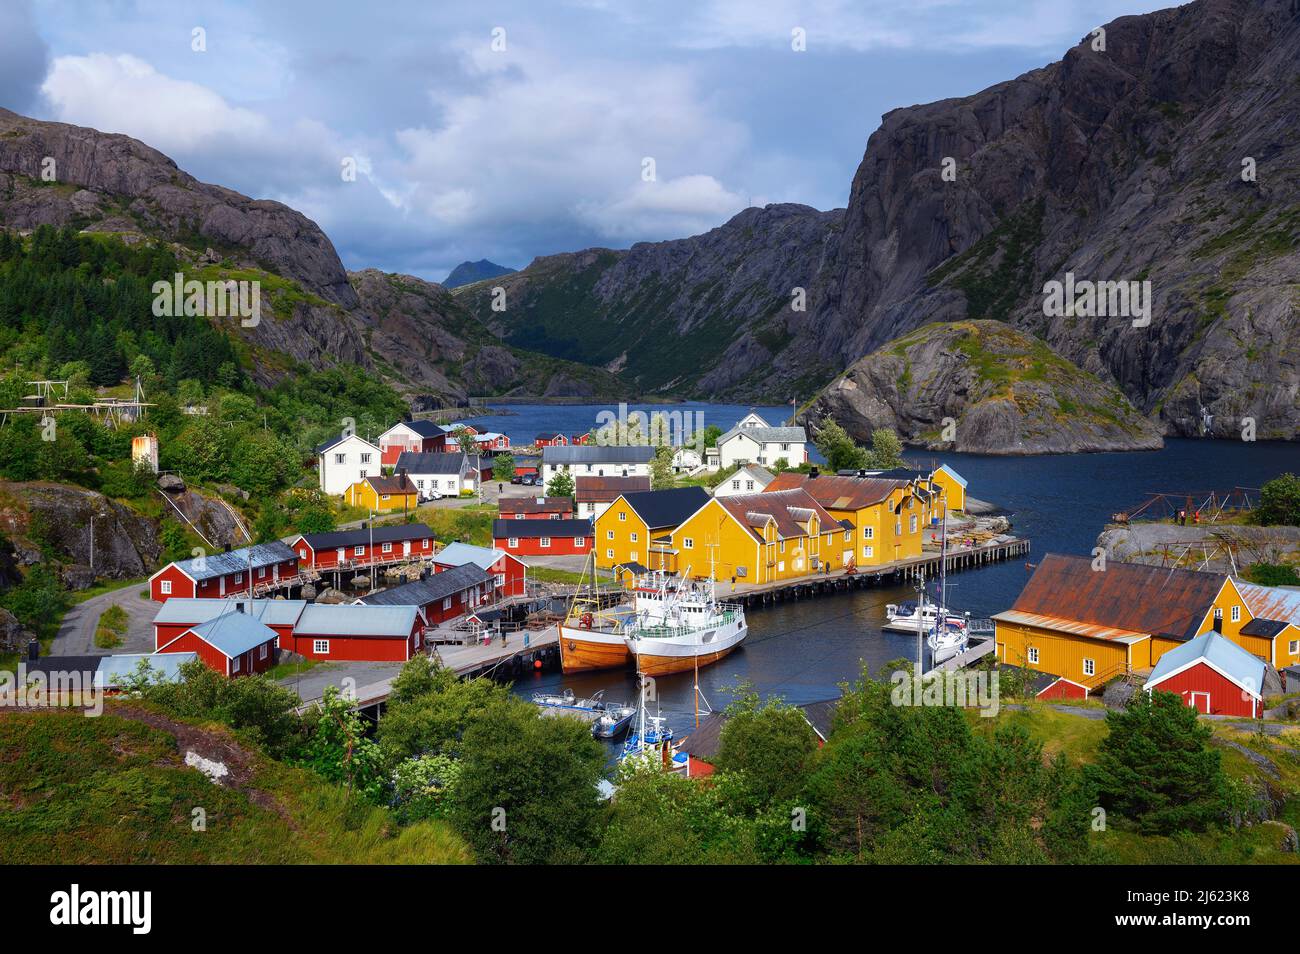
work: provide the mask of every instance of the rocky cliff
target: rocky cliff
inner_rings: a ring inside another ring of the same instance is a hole
[[[851,435],[865,442],[876,428],[891,427],[907,443],[932,449],[994,454],[1058,453],[1159,448],[1164,443],[1157,428],[1133,408],[1117,389],[1065,361],[1040,340],[995,320],[929,324],[859,360],[812,405],[805,417],[815,431],[819,422],[831,417],[845,425]]]
[[[1292,0],[1199,0],[1186,6],[1115,20],[1069,49],[1060,61],[970,96],[891,111],[868,141],[845,211],[824,213],[791,205],[751,210],[706,235],[618,252],[599,249],[542,259],[499,283],[515,294],[504,314],[491,316],[481,288],[461,292],[478,316],[550,353],[609,364],[648,387],[739,399],[806,397],[858,358],[928,322],[995,318],[1038,336],[1068,361],[1120,389],[1138,410],[1156,416],[1167,434],[1237,435],[1250,417],[1258,437],[1295,438],[1300,434],[1300,145],[1300,12]],[[1080,308],[1045,314],[1044,285],[1067,276],[1088,282],[1150,282],[1150,323]],[[793,307],[795,287],[807,289],[806,310]],[[655,344],[687,340],[685,349]]]
[[[454,268],[442,283],[444,287],[451,289],[476,282],[513,273],[515,269],[499,265],[486,259],[482,259],[476,262],[465,261]]]
[[[341,363],[357,364],[384,376],[415,400],[434,405],[462,402],[467,393],[497,394],[519,389],[521,382],[541,393],[623,393],[620,385],[607,375],[516,348],[503,347],[439,286],[410,277],[346,272],[330,240],[311,220],[281,203],[252,199],[222,187],[199,182],[161,153],[129,137],[64,124],[36,121],[0,108],[0,226],[21,231],[45,224],[116,234],[129,242],[157,239],[171,244],[188,278],[258,280],[262,289],[262,320],[250,328],[233,319],[217,319],[248,343],[254,378],[271,385],[298,363],[319,369]],[[463,376],[455,361],[440,361],[438,355],[471,352],[476,360]],[[412,289],[414,294],[392,292],[393,288]]]

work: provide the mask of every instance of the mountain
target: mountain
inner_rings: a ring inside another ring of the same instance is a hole
[[[927,324],[853,364],[851,370],[823,393],[804,418],[814,427],[827,418],[844,423],[851,436],[865,442],[876,428],[890,427],[907,443],[932,449],[991,454],[1062,453],[1160,448],[1164,444],[1158,428],[1131,406],[1118,389],[1079,369],[1052,351],[1043,341],[995,320]]]
[[[890,111],[869,139],[844,211],[822,212],[791,205],[751,209],[703,236],[618,250],[597,249],[539,259],[503,281],[507,310],[494,314],[482,288],[462,288],[456,295],[505,338],[563,357],[606,364],[644,389],[674,390],[697,397],[782,401],[815,393],[861,358],[926,323],[995,319],[1043,340],[1061,357],[1119,390],[1168,434],[1239,436],[1248,417],[1258,438],[1300,438],[1300,140],[1300,12],[1292,0],[1199,0],[1186,6],[1117,19],[1068,50],[1061,60],[970,96]],[[1044,287],[1068,277],[1083,282],[1127,281],[1151,291],[1151,321],[1137,328],[1127,317],[1046,313]],[[792,307],[794,288],[806,289],[806,311]]]
[[[227,318],[229,333],[241,340],[258,383],[271,385],[301,364],[317,370],[347,362],[374,371],[404,393],[416,409],[463,403],[468,395],[539,394],[573,396],[624,396],[628,389],[608,373],[506,345],[439,286],[410,276],[383,274],[370,270],[348,274],[328,237],[308,217],[278,202],[252,199],[228,189],[197,181],[160,152],[130,137],[70,125],[33,120],[0,108],[0,226],[23,232],[41,225],[70,226],[88,232],[114,235],[131,244],[155,239],[169,244],[183,265],[186,278],[260,281],[263,319],[252,328]]]
[[[515,269],[502,266],[485,259],[475,262],[465,261],[454,268],[442,284],[447,288],[454,288],[484,280],[514,273]]]

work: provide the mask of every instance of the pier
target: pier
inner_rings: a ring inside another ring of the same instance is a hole
[[[942,558],[946,564],[947,572],[952,573],[1014,558],[1030,552],[1030,539],[1023,538],[949,551],[944,559],[938,551],[875,566],[860,568],[851,573],[845,572],[758,584],[737,583],[732,593],[724,594],[723,598],[746,606],[801,599],[826,593],[840,592],[879,585],[896,584],[937,576]]]

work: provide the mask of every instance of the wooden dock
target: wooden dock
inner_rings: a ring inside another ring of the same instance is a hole
[[[751,606],[879,585],[898,584],[920,579],[938,577],[941,554],[937,551],[876,566],[859,568],[852,573],[840,572],[761,584],[737,583],[733,591],[721,594],[725,600]],[[945,561],[948,573],[953,573],[1011,559],[1029,553],[1032,545],[1027,537],[949,551]]]

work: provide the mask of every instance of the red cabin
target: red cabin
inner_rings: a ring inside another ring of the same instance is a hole
[[[259,595],[299,582],[298,556],[283,543],[277,541],[171,563],[151,576],[149,581],[151,597],[154,601],[165,602],[173,597],[200,598],[221,598],[234,595]]]
[[[593,533],[592,524],[586,519],[535,520],[508,520],[498,519],[493,522],[494,546],[508,553],[518,555],[575,555],[588,553],[592,547]]]
[[[534,442],[535,446],[541,447],[556,446],[563,446],[569,444],[569,438],[561,432],[545,432],[537,435]]]
[[[422,579],[406,583],[362,598],[356,603],[371,606],[417,606],[426,627],[437,626],[495,601],[495,590],[491,576],[482,568],[471,562]]]
[[[424,626],[418,607],[411,605],[389,606],[382,605],[311,604],[302,612],[287,647],[282,639],[281,646],[312,659],[355,661],[406,661],[421,649]]]
[[[380,435],[378,442],[381,453],[381,462],[383,466],[394,466],[401,453],[405,451],[420,453],[435,453],[447,450],[448,432],[439,424],[426,420],[401,421]]]
[[[210,668],[226,677],[235,677],[264,672],[275,665],[278,635],[276,631],[249,616],[241,608],[244,604],[236,602],[233,610],[186,629],[180,634],[158,648],[158,653],[195,653]]]
[[[1147,692],[1162,691],[1179,695],[1185,703],[1205,715],[1221,715],[1254,718],[1262,711],[1264,684],[1268,669],[1262,660],[1219,634],[1208,632],[1164,653],[1148,678],[1144,688]]]
[[[305,535],[299,535],[290,545],[301,567],[319,570],[348,569],[403,562],[432,556],[434,551],[434,533],[426,524],[416,523]]]
[[[505,519],[571,519],[574,514],[574,503],[571,497],[521,498],[502,498],[499,503],[500,518]]]

